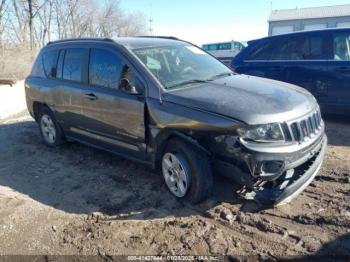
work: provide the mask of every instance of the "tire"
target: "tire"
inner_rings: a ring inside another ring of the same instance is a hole
[[[171,139],[168,143],[162,155],[161,164],[161,169],[165,183],[171,193],[178,198],[189,202],[192,204],[196,204],[204,200],[210,196],[213,185],[213,178],[211,170],[211,166],[207,155],[192,145],[183,141],[180,139]],[[173,168],[178,166],[178,168]]]
[[[53,147],[58,146],[64,143],[65,139],[62,130],[57,122],[55,117],[51,110],[50,109],[46,107],[42,107],[39,112],[39,116],[38,121],[41,137],[44,143],[48,146]]]

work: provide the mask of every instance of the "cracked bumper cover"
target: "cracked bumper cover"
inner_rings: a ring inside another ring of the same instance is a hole
[[[320,149],[310,161],[308,167],[303,174],[300,175],[297,180],[294,181],[289,185],[282,191],[277,193],[275,200],[275,205],[279,205],[290,202],[294,198],[300,194],[313,180],[319,171],[322,165],[325,153],[327,146],[327,137],[325,134],[322,139],[322,143]]]
[[[275,205],[281,205],[289,202],[298,195],[311,183],[321,167],[326,149],[327,145],[327,136],[322,132],[320,136],[307,146],[294,152],[272,152],[259,152],[249,147],[247,156],[249,156],[250,166],[256,166],[267,161],[278,161],[283,164],[279,173],[267,178],[256,170],[250,170],[253,174],[256,173],[253,186],[248,187],[244,186],[239,192],[241,196],[247,199],[253,199],[266,204]]]

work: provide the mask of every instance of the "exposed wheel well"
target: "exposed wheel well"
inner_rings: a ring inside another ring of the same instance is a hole
[[[198,141],[191,137],[179,132],[175,131],[176,132],[172,132],[164,134],[160,134],[157,138],[157,143],[156,141],[154,160],[153,167],[157,169],[160,167],[160,166],[162,155],[166,147],[169,142],[170,141],[174,139],[179,139],[186,143],[187,143],[195,147],[209,156],[211,155],[209,151],[199,144]]]
[[[34,102],[33,105],[33,112],[35,121],[38,121],[39,113],[42,107],[46,107],[48,106],[44,103],[38,102]]]

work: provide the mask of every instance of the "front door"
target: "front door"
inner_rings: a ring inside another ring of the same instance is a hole
[[[91,48],[89,58],[88,83],[85,87],[83,97],[83,108],[84,122],[81,129],[74,131],[79,133],[84,136],[87,141],[103,148],[140,159],[145,159],[145,138],[144,115],[144,88],[132,69],[118,53],[114,50],[99,48]],[[122,86],[125,82],[125,79],[130,86],[136,87],[138,93],[132,92]]]

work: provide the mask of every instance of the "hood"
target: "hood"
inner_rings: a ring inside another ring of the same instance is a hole
[[[226,77],[210,82],[191,85],[164,93],[164,100],[189,107],[211,112],[239,120],[251,125],[262,124],[287,121],[301,116],[313,110],[317,107],[317,103],[314,97],[306,90],[297,86],[273,80],[245,75],[234,75]]]

